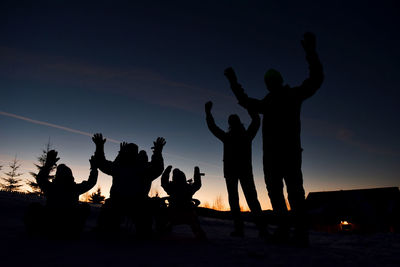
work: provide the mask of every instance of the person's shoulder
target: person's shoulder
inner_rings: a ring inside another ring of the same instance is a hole
[[[281,88],[280,89],[280,90],[276,92],[270,93],[272,99],[273,98],[281,98],[285,99],[297,96],[296,91],[300,89],[297,87],[292,87],[286,84]]]
[[[260,100],[262,103],[263,104],[269,103],[271,101],[276,97],[276,94],[272,92],[269,92],[264,96],[265,97]]]

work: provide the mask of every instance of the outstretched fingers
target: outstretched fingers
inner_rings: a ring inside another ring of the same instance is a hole
[[[51,166],[56,165],[56,163],[60,158],[57,157],[58,153],[58,152],[54,150],[51,150],[47,152],[46,160],[46,164],[51,165]]]
[[[153,147],[150,148],[153,149],[154,152],[162,152],[162,150],[166,143],[165,139],[162,137],[158,137],[153,143]]]
[[[106,141],[105,137],[104,139],[101,133],[97,133],[93,135],[92,140],[96,145],[103,145]]]
[[[124,142],[120,143],[120,151],[121,151],[129,144],[127,142]]]

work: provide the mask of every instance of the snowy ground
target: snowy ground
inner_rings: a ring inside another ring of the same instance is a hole
[[[29,201],[21,197],[15,198],[6,198],[0,194],[0,266],[140,266],[287,266],[400,266],[400,234],[382,233],[367,235],[343,234],[311,233],[311,246],[307,248],[298,248],[268,244],[257,237],[257,233],[251,224],[247,225],[245,238],[230,238],[229,234],[232,228],[232,223],[224,220],[201,218],[201,223],[210,240],[204,242],[195,240],[188,226],[181,226],[174,228],[173,234],[157,240],[145,241],[136,240],[131,236],[110,242],[100,239],[91,230],[95,223],[98,209],[93,209],[86,228],[80,240],[65,241],[26,237],[22,221],[23,212]]]

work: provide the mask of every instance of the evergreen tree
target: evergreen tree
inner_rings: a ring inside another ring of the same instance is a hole
[[[18,169],[19,169],[21,165],[19,163],[16,157],[16,155],[14,159],[9,165],[10,170],[9,172],[5,172],[6,177],[0,178],[5,182],[1,184],[2,189],[9,192],[18,191],[19,187],[23,186],[22,185],[21,182],[21,178],[17,178],[23,174],[24,173],[18,173]]]
[[[102,204],[104,202],[105,198],[105,197],[101,195],[101,190],[99,186],[97,190],[97,191],[92,193],[89,198],[89,202],[90,202],[94,204]]]
[[[42,151],[42,153],[38,158],[37,156],[38,164],[34,164],[38,171],[39,172],[40,170],[44,165],[46,161],[47,155],[47,154],[52,148],[52,146],[49,139],[45,147]],[[43,195],[43,193],[38,185],[36,181],[36,178],[38,173],[33,172],[29,172],[29,174],[35,179],[31,180],[27,180],[27,185],[29,185],[32,191],[30,192],[39,195]],[[53,166],[50,172],[50,173],[56,169],[56,166]],[[53,176],[49,176],[51,180],[53,177]]]

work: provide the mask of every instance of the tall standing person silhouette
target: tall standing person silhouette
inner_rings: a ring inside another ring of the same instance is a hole
[[[237,81],[236,75],[232,68],[225,69],[225,75],[230,83],[231,89],[237,98],[240,105],[247,109],[263,114],[262,130],[263,134],[263,162],[265,181],[273,209],[278,214],[288,213],[283,192],[283,179],[287,188],[289,202],[295,218],[295,229],[293,239],[296,244],[308,246],[308,231],[306,223],[305,192],[303,186],[303,180],[301,167],[302,161],[302,150],[300,136],[301,127],[300,116],[301,106],[304,100],[314,95],[321,85],[324,78],[322,65],[316,51],[316,39],[313,33],[305,33],[304,38],[301,42],[304,49],[309,67],[309,76],[300,86],[292,87],[283,84],[283,79],[280,73],[273,69],[267,71],[264,78],[268,93],[263,99],[256,99],[248,97],[241,86]],[[282,223],[275,235],[281,239],[289,237],[289,228]]]
[[[229,130],[225,132],[217,126],[211,113],[212,106],[212,102],[210,101],[205,104],[206,119],[209,130],[219,139],[222,141],[224,149],[223,162],[224,160],[224,173],[228,194],[229,203],[234,223],[234,230],[230,236],[244,236],[244,226],[239,205],[238,184],[239,180],[241,185],[249,207],[254,217],[255,223],[259,230],[261,236],[267,235],[266,229],[262,219],[262,212],[261,207],[257,198],[257,193],[253,178],[252,165],[252,142],[260,126],[260,118],[258,114],[253,112],[248,112],[253,120],[246,131],[237,114],[230,115],[228,120]]]

